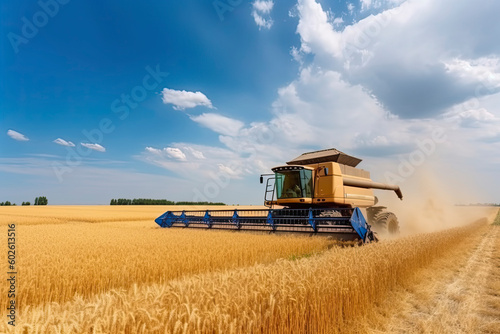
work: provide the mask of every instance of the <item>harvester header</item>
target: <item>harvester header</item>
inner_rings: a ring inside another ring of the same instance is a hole
[[[345,240],[359,239],[363,241],[375,240],[371,227],[381,232],[397,233],[399,229],[397,218],[393,213],[387,212],[385,207],[375,205],[378,201],[372,189],[393,190],[401,200],[403,196],[399,186],[371,181],[370,172],[356,167],[363,160],[343,153],[335,148],[305,153],[281,166],[272,167],[273,174],[263,174],[260,178],[262,184],[267,177],[264,198],[264,203],[269,209],[245,210],[228,210],[184,211],[180,212],[168,211],[155,220],[161,227],[195,227],[199,228],[301,233],[326,234]]]

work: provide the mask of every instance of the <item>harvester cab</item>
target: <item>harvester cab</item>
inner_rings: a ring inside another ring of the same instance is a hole
[[[281,166],[272,168],[273,174],[261,174],[260,183],[266,181],[264,203],[269,209],[243,210],[218,210],[166,212],[155,220],[162,227],[184,227],[277,232],[320,234],[331,236],[343,240],[361,240],[365,242],[377,240],[374,231],[385,233],[398,233],[399,224],[395,214],[385,211],[386,207],[374,205],[378,203],[372,189],[392,190],[402,200],[402,193],[399,186],[373,182],[368,171],[356,167],[362,160],[333,149],[305,153]]]

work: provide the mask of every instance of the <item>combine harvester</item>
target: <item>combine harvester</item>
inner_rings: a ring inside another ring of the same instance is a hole
[[[167,211],[154,221],[162,227],[198,228],[315,234],[332,236],[340,240],[360,240],[364,242],[377,241],[374,231],[393,234],[399,231],[398,220],[394,214],[386,211],[386,207],[374,205],[378,202],[371,189],[393,190],[401,200],[402,192],[398,186],[374,182],[370,179],[370,173],[356,167],[362,160],[333,149],[329,149],[302,154],[285,165],[272,168],[273,174],[264,174],[259,177],[262,184],[267,177],[264,202],[268,209],[236,210]]]

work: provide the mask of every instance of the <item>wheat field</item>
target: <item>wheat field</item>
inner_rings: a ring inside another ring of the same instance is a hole
[[[444,277],[466,276],[449,274],[471,259],[470,254],[481,251],[476,257],[488,253],[493,261],[500,255],[500,228],[491,224],[495,216],[465,226],[438,232],[409,236],[360,247],[341,247],[325,238],[159,228],[152,220],[166,209],[162,207],[63,207],[19,208],[0,208],[0,222],[5,234],[7,223],[17,223],[19,282],[18,291],[19,315],[17,332],[24,333],[293,333],[406,332],[419,327],[421,332],[456,332],[452,326],[439,327],[431,317],[424,320],[411,318],[413,310],[407,305],[406,318],[394,314],[405,305],[403,300],[417,300],[422,291],[432,290],[420,280],[443,282]],[[489,279],[484,279],[485,290],[477,293],[478,299],[489,300],[487,304],[475,307],[491,315],[500,305],[493,292],[498,283],[495,279],[500,271],[493,266],[481,269]],[[461,332],[496,332],[495,318],[482,314],[480,318],[485,324],[482,328],[474,322],[467,323]],[[0,333],[11,331],[4,320],[0,325]],[[6,295],[7,286],[1,285],[0,295]],[[419,302],[421,307],[432,298],[428,297]],[[416,296],[405,295],[415,287]],[[0,261],[7,262],[4,251]],[[477,273],[477,268],[471,265],[470,270]],[[443,272],[442,276],[431,273]]]
[[[15,223],[21,225],[52,224],[83,223],[117,222],[134,221],[150,221],[155,219],[162,213],[169,210],[203,210],[210,209],[214,210],[227,209],[262,209],[267,207],[261,206],[198,206],[194,205],[190,206],[184,206],[180,205],[176,206],[109,206],[105,205],[99,206],[83,206],[9,206],[0,208],[0,223],[4,224],[9,223]]]
[[[181,276],[270,262],[277,259],[319,252],[331,246],[333,242],[323,238],[299,238],[292,236],[281,237],[273,235],[264,235],[229,233],[221,231],[208,231],[173,229],[167,231],[158,227],[152,217],[158,216],[158,208],[124,208],[123,212],[113,207],[101,217],[98,209],[93,219],[89,213],[93,208],[64,207],[58,208],[48,207],[40,210],[41,214],[48,212],[54,220],[43,224],[32,214],[37,210],[29,210],[29,215],[21,216],[17,214],[10,217],[4,213],[1,217],[3,227],[12,222],[17,224],[19,258],[18,263],[20,270],[19,276],[23,283],[19,288],[19,302],[21,306],[53,302],[63,302],[71,299],[76,295],[86,297],[115,288],[128,288],[134,284],[161,283]],[[125,219],[139,216],[150,218],[146,220],[129,221]],[[0,294],[4,295],[7,286],[3,285]],[[6,264],[5,252],[1,261]],[[103,220],[112,218],[108,223]],[[30,226],[32,220],[36,222]]]

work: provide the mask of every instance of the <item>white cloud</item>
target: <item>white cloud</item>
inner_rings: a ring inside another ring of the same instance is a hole
[[[481,128],[485,133],[492,132],[496,131],[496,129],[500,129],[500,118],[495,116],[495,115],[484,108],[472,109],[465,104],[457,106],[451,111],[445,114],[444,117],[448,122],[452,122],[463,127],[470,128]]]
[[[195,180],[198,182],[212,178],[216,175],[222,173],[225,175],[230,172],[230,177],[240,178],[244,171],[243,166],[238,154],[230,150],[222,148],[207,146],[182,143],[173,143],[171,146],[162,150],[148,148],[137,158],[146,162],[174,172],[179,175]],[[226,167],[220,167],[221,164]]]
[[[371,11],[375,9],[388,9],[394,6],[398,5],[407,0],[361,0],[361,12],[367,11]]]
[[[329,22],[327,13],[315,0],[298,0],[299,22],[297,31],[301,39],[301,52],[315,54],[314,65],[324,69],[336,70],[350,83],[359,84],[372,93],[391,112],[403,118],[423,118],[442,113],[451,106],[466,101],[474,96],[476,87],[485,80],[479,74],[488,73],[497,78],[493,80],[499,82],[498,54],[500,47],[491,41],[500,33],[500,26],[491,12],[493,8],[479,7],[471,3],[462,3],[458,6],[450,0],[435,2],[429,0],[400,2],[396,0],[384,1],[382,8],[397,6],[366,17],[342,30],[336,30],[333,24]],[[486,92],[483,88],[483,94],[493,94],[500,88],[496,82],[493,88]],[[448,13],[444,19],[441,14],[444,10]],[[500,3],[494,3],[500,11]],[[463,13],[475,13],[467,16]]]
[[[205,106],[209,108],[213,108],[212,102],[202,93],[198,91],[196,92],[191,92],[183,90],[176,90],[165,88],[162,91],[162,97],[163,103],[168,104],[173,104],[173,108],[177,110],[184,110],[188,108],[193,108],[197,106]]]
[[[66,141],[60,138],[58,138],[52,142],[54,142],[54,143],[64,146],[71,147],[75,147],[75,144],[70,141]]]
[[[350,14],[351,14],[351,16],[354,11],[355,7],[353,3],[348,3],[347,6],[347,8]]]
[[[184,152],[179,148],[171,147],[167,147],[163,149],[159,149],[151,147],[147,147],[145,148],[146,152],[153,154],[160,157],[166,158],[170,160],[172,158],[175,160],[180,161],[184,161],[188,160]],[[187,146],[186,149],[188,149]]]
[[[280,89],[278,98],[273,104],[274,117],[270,120],[269,125],[273,130],[275,137],[284,140],[272,144],[285,148],[302,147],[306,146],[319,148],[334,147],[354,153],[366,147],[371,147],[371,152],[375,152],[374,147],[383,150],[384,154],[393,154],[413,146],[415,133],[412,129],[424,122],[416,122],[406,123],[388,112],[380,105],[379,101],[361,86],[351,84],[343,80],[340,73],[333,71],[323,71],[307,67],[302,70],[299,77],[287,86]],[[430,127],[425,127],[419,131],[426,134],[430,132]],[[371,154],[369,150],[362,153]]]
[[[230,178],[234,178],[268,172],[272,166],[281,164],[305,151],[304,147],[313,148],[338,147],[350,151],[369,145],[372,152],[383,150],[390,153],[400,152],[403,146],[412,144],[412,132],[403,124],[383,110],[379,103],[359,85],[352,85],[342,80],[339,73],[332,71],[323,71],[307,67],[302,70],[299,78],[278,91],[279,97],[272,105],[273,117],[267,122],[255,122],[246,126],[240,121],[217,114],[203,114],[196,117],[190,116],[193,120],[220,134],[219,140],[227,149],[218,149],[214,147],[197,147],[192,144],[177,144],[173,146],[183,150],[187,157],[187,161],[180,163],[160,154],[158,149],[147,149],[142,159],[150,163],[175,172],[186,177],[194,178],[222,173]],[[196,161],[193,149],[202,153],[205,158],[202,163]],[[356,135],[363,133],[363,138]],[[352,130],[354,123],[356,131]]]
[[[187,152],[188,152],[196,159],[201,159],[199,160],[206,159],[203,153],[203,152],[197,150],[191,147],[187,146],[186,146],[182,148]]]
[[[475,59],[461,59],[457,58],[442,60],[446,70],[464,83],[481,83],[482,87],[478,88],[478,90],[482,90],[489,94],[492,94],[498,92],[500,87],[500,57],[496,56],[490,56],[486,57],[482,57]]]
[[[101,152],[105,152],[107,150],[104,147],[99,144],[89,143],[81,143],[81,145],[87,148],[97,151]]]
[[[244,125],[241,121],[224,116],[219,114],[211,113],[204,113],[198,116],[189,116],[192,120],[220,134],[224,135],[233,136],[237,135],[239,131]]]
[[[498,120],[494,115],[483,108],[476,110],[467,110],[460,113],[459,112],[459,117],[463,119],[471,119],[477,121],[482,121],[484,122]]]
[[[85,158],[80,166],[72,166],[63,176],[64,182],[60,182],[54,170],[54,162],[67,167],[66,158],[59,158],[32,157],[30,158],[0,158],[0,173],[16,180],[16,186],[9,191],[9,200],[18,204],[26,200],[27,196],[33,198],[39,195],[36,184],[41,178],[43,182],[43,194],[48,198],[50,203],[55,205],[66,204],[90,204],[109,204],[110,199],[120,195],[126,198],[164,198],[172,200],[193,200],[193,194],[192,190],[196,185],[191,181],[181,179],[177,177],[170,177],[159,174],[146,174],[124,169],[121,163],[116,164],[112,163],[103,166],[99,164],[95,165]]]
[[[323,11],[321,5],[313,1],[299,1],[297,6],[299,13],[300,20],[297,28],[297,32],[301,38],[301,50],[306,53],[317,52],[316,50],[319,49],[325,50],[329,54],[339,57],[342,50],[339,44],[341,33],[335,31],[329,22],[327,13]]]
[[[224,165],[225,164],[217,164],[217,166],[221,172],[227,174],[232,177],[234,177],[238,176],[238,172],[234,171],[233,169],[229,167]]]
[[[374,179],[382,181],[386,170],[396,171],[400,161],[418,148],[418,143],[428,142],[437,129],[444,130],[446,141],[440,142],[426,162],[427,168],[443,172],[453,169],[457,175],[475,170],[493,180],[500,163],[497,152],[500,148],[500,47],[495,40],[500,31],[494,12],[500,4],[494,4],[494,9],[469,3],[459,3],[448,0],[438,2],[430,1],[373,0],[364,2],[365,10],[348,3],[348,8],[359,21],[351,24],[332,18],[316,0],[298,0],[298,5],[291,11],[290,16],[299,18],[297,29],[301,41],[299,46],[291,46],[291,56],[300,63],[300,71],[296,79],[278,89],[278,96],[272,105],[272,113],[267,121],[245,124],[237,120],[216,114],[204,114],[190,118],[219,134],[219,139],[224,148],[194,145],[190,143],[172,144],[185,152],[188,161],[180,163],[145,152],[143,159],[187,177],[208,177],[219,172],[232,178],[268,172],[271,166],[280,164],[308,150],[334,147],[367,160],[361,167],[370,170]],[[206,159],[198,162],[186,147],[196,147]],[[488,193],[499,192],[492,187]]]
[[[8,130],[7,133],[7,135],[14,139],[18,141],[29,141],[29,138],[28,138],[24,135],[16,131],[12,130]]]
[[[149,152],[158,154],[161,153],[161,150],[151,147],[146,147],[145,150]]]
[[[265,29],[269,29],[273,26],[273,21],[270,15],[274,5],[274,2],[271,0],[266,1],[262,0],[257,0],[251,5],[253,6],[252,15],[256,24],[260,29],[264,28]]]
[[[361,0],[361,9],[362,11],[365,10],[369,9],[372,5],[372,0]],[[377,3],[375,0],[375,4]]]
[[[342,17],[338,17],[333,20],[333,25],[338,26],[342,25],[344,22],[343,18]]]
[[[186,161],[186,156],[182,151],[181,149],[177,148],[168,147],[163,150],[167,153],[167,155],[177,160],[182,161]]]
[[[256,0],[253,4],[253,8],[258,11],[264,14],[269,14],[273,8],[274,4],[273,1],[268,1]]]
[[[169,160],[173,159],[180,162],[184,162],[190,160],[201,160],[205,159],[204,153],[192,147],[188,146],[183,146],[182,149],[179,147],[168,147],[161,149],[150,147],[146,147],[145,150],[148,153],[150,153],[159,157],[164,158]]]
[[[290,53],[293,59],[302,65],[303,63],[303,58],[302,54],[299,49],[297,49],[294,45],[291,49]]]

